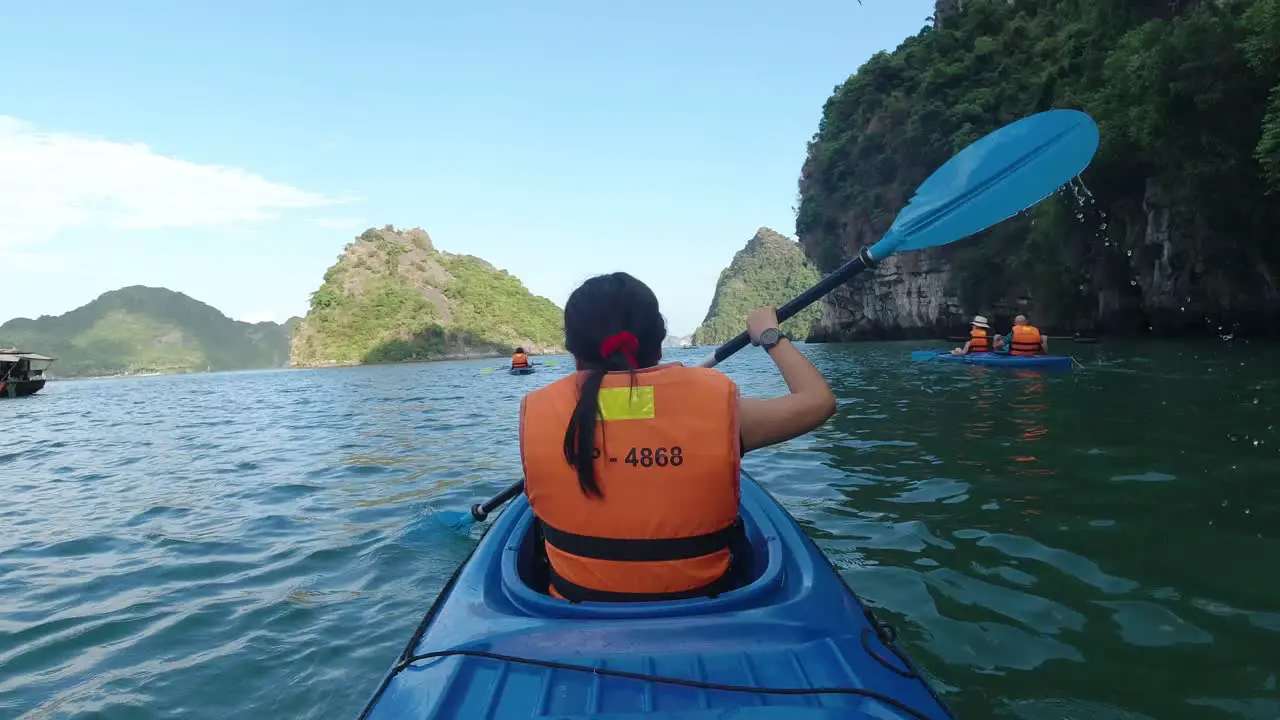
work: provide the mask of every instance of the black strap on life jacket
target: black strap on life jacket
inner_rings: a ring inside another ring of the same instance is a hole
[[[553,527],[543,521],[539,522],[546,542],[562,551],[582,557],[601,560],[630,562],[675,561],[705,556],[728,549],[734,541],[745,536],[745,529],[740,517],[732,523],[716,531],[700,535],[681,538],[649,539],[628,539],[604,538],[574,534]],[[572,582],[559,575],[550,563],[550,583],[560,595],[570,602],[633,602],[673,600],[717,595],[734,588],[732,561],[729,571],[707,584],[687,590],[667,592],[643,593],[609,591],[586,587]]]
[[[632,602],[665,601],[703,597],[713,597],[733,589],[734,583],[732,568],[718,578],[704,585],[687,590],[666,592],[645,593],[622,592],[599,590],[579,585],[562,577],[552,568],[550,572],[550,584],[562,596],[571,603],[588,602]]]
[[[555,528],[544,521],[540,521],[546,541],[561,551],[581,557],[598,560],[634,562],[674,561],[696,558],[712,554],[728,548],[732,541],[744,534],[740,517],[729,525],[713,532],[689,537],[653,539],[628,539],[608,538],[580,535]]]
[[[1031,342],[1027,341],[1020,341],[1015,339],[1011,339],[1011,352],[1014,354],[1037,354],[1042,350],[1040,341]]]

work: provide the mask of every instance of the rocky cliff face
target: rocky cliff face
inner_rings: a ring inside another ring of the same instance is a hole
[[[874,272],[867,272],[830,294],[824,302],[821,319],[810,336],[810,340],[818,342],[872,339],[929,338],[945,334],[948,328],[967,323],[953,288],[951,267],[940,252],[925,251],[889,257],[877,266]]]

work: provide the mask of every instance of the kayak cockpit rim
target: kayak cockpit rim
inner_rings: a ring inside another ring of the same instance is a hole
[[[505,543],[501,563],[501,591],[519,608],[535,617],[556,618],[608,619],[698,615],[739,609],[754,604],[764,595],[774,592],[783,585],[783,552],[777,529],[757,498],[744,487],[740,503],[740,517],[744,526],[745,541],[733,548],[735,567],[730,570],[744,575],[745,582],[717,596],[672,600],[632,602],[588,602],[574,603],[554,597],[532,586],[540,536],[535,530],[535,516],[527,503],[522,502],[506,511],[520,513]]]

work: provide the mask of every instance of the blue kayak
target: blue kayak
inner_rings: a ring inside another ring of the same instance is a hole
[[[1001,353],[971,353],[963,355],[954,355],[949,352],[941,352],[930,350],[912,351],[912,361],[932,361],[1014,368],[1035,368],[1049,370],[1071,370],[1073,359],[1069,356],[1045,355],[1031,355],[1017,356]]]
[[[535,373],[535,368],[531,367],[519,368],[510,368],[509,373],[513,375],[526,375]]]
[[[739,584],[718,597],[653,602],[572,604],[545,594],[546,572],[531,510],[523,494],[512,501],[451,578],[360,717],[372,720],[415,718],[625,720],[655,717],[684,720],[787,718],[797,720],[936,720],[954,717],[894,641],[894,630],[873,616],[790,515],[744,472],[740,505],[746,533],[733,549]]]

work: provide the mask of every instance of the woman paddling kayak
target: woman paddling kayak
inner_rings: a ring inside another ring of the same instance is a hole
[[[746,322],[751,341],[770,355],[790,389],[789,395],[768,399],[743,399],[735,383],[716,370],[660,362],[666,327],[653,291],[631,275],[620,272],[589,279],[570,296],[564,311],[566,346],[575,359],[577,373],[525,395],[520,409],[520,443],[528,500],[539,522],[550,567],[550,594],[575,602],[665,600],[718,594],[733,587],[729,546],[739,533],[740,459],[744,452],[788,440],[818,427],[835,412],[835,399],[821,374],[779,331],[774,307],[754,310]]]

